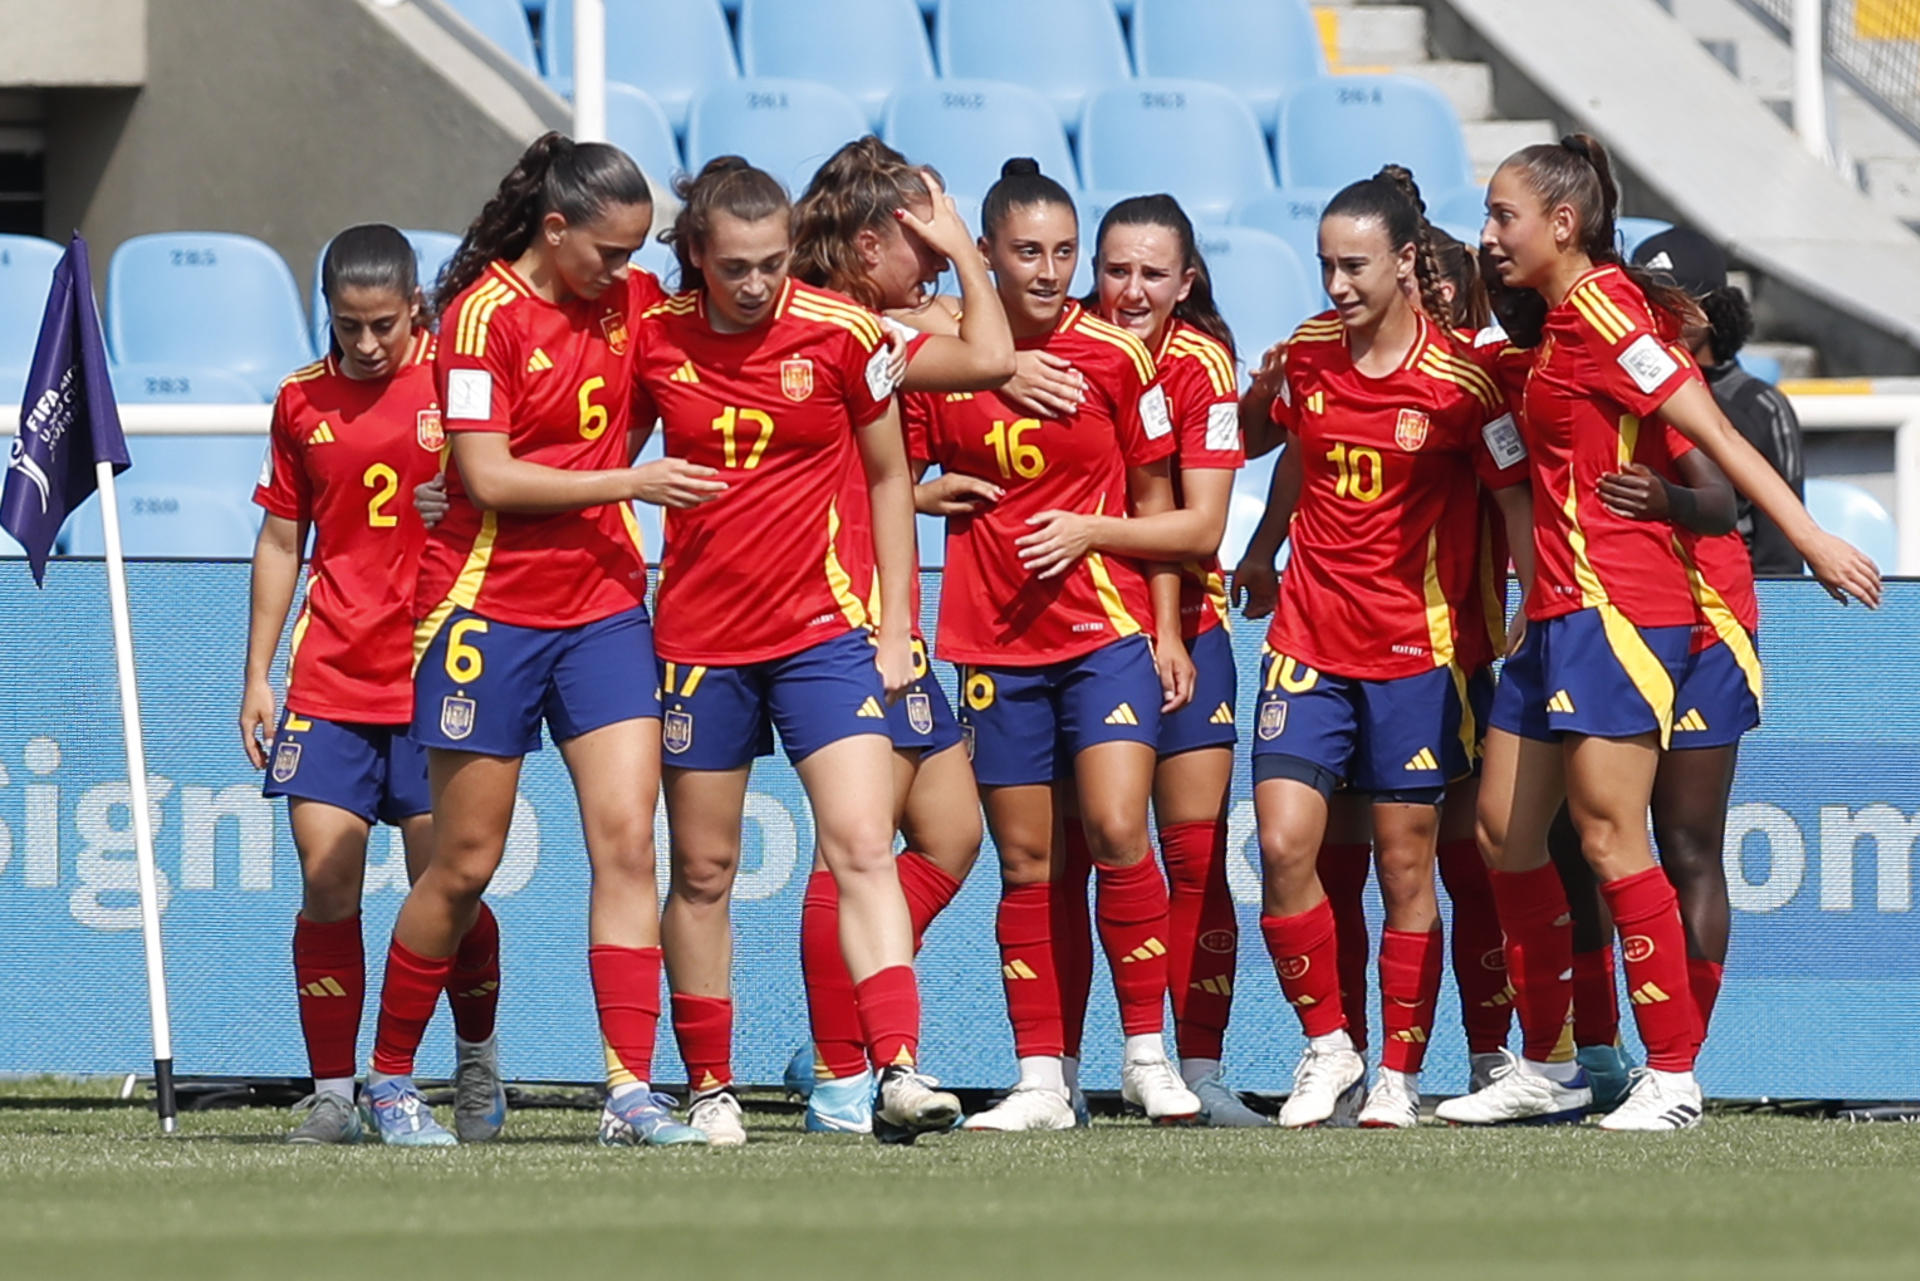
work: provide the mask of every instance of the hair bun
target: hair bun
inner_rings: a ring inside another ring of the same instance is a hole
[[[1042,172],[1038,161],[1030,157],[1014,157],[1005,161],[1000,172],[1003,178],[1019,176],[1038,176]]]
[[[712,157],[700,170],[699,177],[746,170],[753,168],[751,162],[742,156],[735,154],[728,154]]]

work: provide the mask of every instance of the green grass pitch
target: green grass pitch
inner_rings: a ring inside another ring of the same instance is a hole
[[[289,1119],[266,1109],[186,1115],[176,1137],[160,1137],[149,1112],[101,1098],[94,1106],[48,1105],[77,1087],[6,1086],[0,1093],[0,1278],[352,1278],[356,1281],[425,1281],[429,1278],[859,1278],[1207,1278],[1294,1276],[1503,1279],[1912,1278],[1920,1275],[1920,1128],[1717,1114],[1698,1132],[1662,1137],[1609,1136],[1590,1129],[1476,1132],[1427,1127],[1410,1133],[1157,1130],[1135,1122],[1099,1121],[1091,1132],[1022,1136],[946,1135],[904,1150],[851,1139],[802,1137],[793,1111],[749,1104],[753,1143],[739,1151],[603,1151],[591,1145],[592,1113],[534,1109],[514,1115],[505,1142],[450,1152],[290,1149],[277,1142]]]

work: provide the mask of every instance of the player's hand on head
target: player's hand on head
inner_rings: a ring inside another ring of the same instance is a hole
[[[1076,412],[1085,399],[1085,379],[1069,361],[1051,353],[1039,351],[1021,351],[1016,354],[1016,374],[996,392],[1004,400],[1017,407],[1047,418],[1065,418]]]
[[[1849,598],[1857,599],[1872,608],[1878,608],[1882,593],[1882,583],[1879,569],[1870,557],[1846,541],[1820,530],[1802,551],[1810,571],[1836,600],[1846,605]]]
[[[1177,637],[1159,639],[1155,649],[1155,663],[1163,691],[1162,714],[1171,713],[1191,703],[1197,679],[1197,669],[1183,641]]]
[[[923,218],[911,208],[895,209],[895,216],[908,231],[951,262],[974,247],[973,237],[952,198],[947,195],[938,178],[930,170],[922,169],[921,174],[931,195],[932,209],[929,217]]]
[[[1049,509],[1029,518],[1027,523],[1033,531],[1014,540],[1024,567],[1042,579],[1053,578],[1065,573],[1092,549],[1092,527],[1088,518],[1078,513]]]
[[[1232,603],[1241,607],[1245,617],[1251,619],[1263,618],[1272,614],[1277,605],[1279,574],[1272,563],[1250,557],[1242,560],[1232,573]]]
[[[688,508],[700,505],[720,496],[728,488],[716,469],[675,458],[665,458],[632,468],[633,498],[663,507]]]
[[[1629,463],[1622,471],[1603,474],[1598,483],[1599,497],[1610,512],[1625,518],[1640,521],[1664,522],[1670,519],[1671,509],[1667,488],[1663,480],[1643,463]]]
[[[274,696],[271,688],[265,681],[253,681],[248,683],[244,693],[238,723],[245,752],[254,769],[265,769],[276,718]]]
[[[1004,495],[1004,490],[990,481],[962,473],[942,473],[938,478],[915,486],[915,507],[922,515],[947,516],[972,514],[999,501]]]
[[[451,508],[444,474],[437,474],[431,479],[415,487],[413,491],[413,503],[424,525],[431,528],[438,524]]]

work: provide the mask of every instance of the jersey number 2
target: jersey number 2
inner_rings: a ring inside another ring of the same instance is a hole
[[[397,523],[397,517],[386,510],[396,495],[399,487],[399,481],[395,470],[384,463],[375,463],[368,467],[363,475],[363,483],[369,489],[374,491],[368,502],[368,523],[370,528],[383,528],[394,527]]]

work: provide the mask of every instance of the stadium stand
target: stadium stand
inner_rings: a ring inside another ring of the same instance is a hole
[[[0,235],[0,365],[24,367],[29,361],[40,330],[51,275],[64,252],[60,245],[36,236]],[[8,385],[0,376],[0,388]]]
[[[994,79],[1043,87],[1070,132],[1078,128],[1086,98],[1102,89],[1132,79],[1132,69],[1118,18],[1109,0],[1053,0],[1043,26],[1037,29],[1031,0],[941,0],[935,19],[935,41],[943,76]]]
[[[1427,198],[1429,218],[1435,221],[1461,225],[1484,223],[1486,216],[1486,188],[1478,183],[1445,193],[1436,193],[1438,198],[1431,196]],[[1421,176],[1416,172],[1416,181]]]
[[[250,381],[222,369],[165,363],[127,363],[114,365],[110,371],[115,400],[122,405],[165,404],[233,404],[258,403],[261,398],[259,391]],[[257,464],[259,451],[255,440],[254,456]]]
[[[537,75],[541,70],[526,9],[520,0],[446,0],[450,7],[482,34],[529,71]]]
[[[285,373],[315,358],[310,329],[291,270],[270,247],[250,237],[227,233],[179,232],[134,236],[114,251],[108,271],[104,323],[111,357],[118,363],[153,363],[221,368],[244,378],[269,400]]]
[[[1475,175],[1456,112],[1443,93],[1422,81],[1393,75],[1331,77],[1302,84],[1288,93],[1281,104],[1276,141],[1280,186],[1338,187],[1372,174],[1388,163],[1402,164],[1413,172],[1424,189],[1447,193],[1475,184]]]
[[[211,558],[249,556],[259,525],[258,510],[248,501],[250,491],[199,485],[172,486],[136,478],[140,474],[131,471],[116,485],[124,553],[129,556]],[[70,516],[65,529],[65,554],[96,557],[106,553],[96,494]]]
[[[1044,172],[1072,188],[1079,186],[1079,176],[1064,131],[1047,100],[1032,88],[1001,82],[952,79],[913,86],[897,91],[887,106],[880,134],[913,161],[936,166],[951,191],[979,197],[997,180],[1007,157],[1032,156]]]
[[[1295,252],[1281,238],[1257,228],[1241,226],[1204,226],[1197,228],[1198,245],[1207,260],[1218,306],[1234,332],[1238,361],[1244,371],[1257,365],[1262,353],[1274,343],[1286,339],[1301,321],[1319,310],[1319,290],[1311,285]]]
[[[419,282],[423,290],[430,296],[440,271],[456,251],[461,239],[457,234],[434,230],[402,230],[415,251]],[[327,250],[324,246],[315,259],[310,294],[314,345],[316,352],[325,352],[329,346],[327,308],[320,278]],[[609,119],[611,124],[614,96],[609,86]]]
[[[1170,191],[1196,221],[1223,221],[1236,202],[1272,188],[1273,174],[1259,124],[1245,103],[1226,89],[1205,82],[1180,80],[1140,80],[1099,92],[1088,100],[1080,131],[1084,178],[1090,188],[1135,191]]]
[[[1076,297],[1086,297],[1094,287],[1094,258],[1098,248],[1097,240],[1100,224],[1109,208],[1136,193],[1128,190],[1082,190],[1074,193],[1080,240],[1080,255],[1071,289]]]
[[[1280,97],[1294,86],[1327,75],[1327,62],[1312,11],[1304,0],[1141,0],[1132,18],[1131,32],[1135,66],[1142,77],[1167,77],[1206,80],[1226,87],[1245,99],[1268,134],[1275,130]]]
[[[671,291],[678,286],[678,266],[672,249],[655,238],[648,241],[632,258],[632,262],[649,271],[659,278],[663,286]]]
[[[1616,219],[1616,235],[1622,256],[1630,260],[1633,254],[1640,244],[1654,235],[1671,229],[1673,224],[1657,219],[1627,216]]]
[[[1804,500],[1809,513],[1826,530],[1852,543],[1872,558],[1884,573],[1893,573],[1898,563],[1898,541],[1895,521],[1884,505],[1864,488],[1848,482],[1829,478],[1809,477],[1805,482]]]
[[[686,139],[687,166],[695,172],[716,155],[739,154],[781,179],[795,196],[804,190],[814,171],[842,144],[869,131],[866,115],[854,101],[829,85],[803,80],[745,78],[712,88],[697,96],[690,111]]]
[[[699,92],[740,75],[726,18],[715,0],[608,0],[606,7],[606,73],[609,79],[641,87],[659,103],[678,132],[685,133],[691,100]],[[548,0],[544,26],[547,80],[565,95],[570,93],[573,65],[572,0]]]
[[[635,86],[618,82],[609,82],[606,89],[607,138],[634,158],[655,188],[664,191],[685,165],[673,125],[666,112],[653,97]]]
[[[888,97],[897,89],[935,77],[935,71],[923,21],[912,0],[820,0],[804,5],[785,0],[743,0],[739,20],[740,61],[745,75],[819,80],[837,87],[860,104],[873,128],[879,128]]]
[[[1303,269],[1311,274],[1317,274],[1318,254],[1318,227],[1322,212],[1335,193],[1334,189],[1316,188],[1284,188],[1261,194],[1241,202],[1233,211],[1230,221],[1236,225],[1254,227],[1270,232],[1282,239],[1293,250]]]

